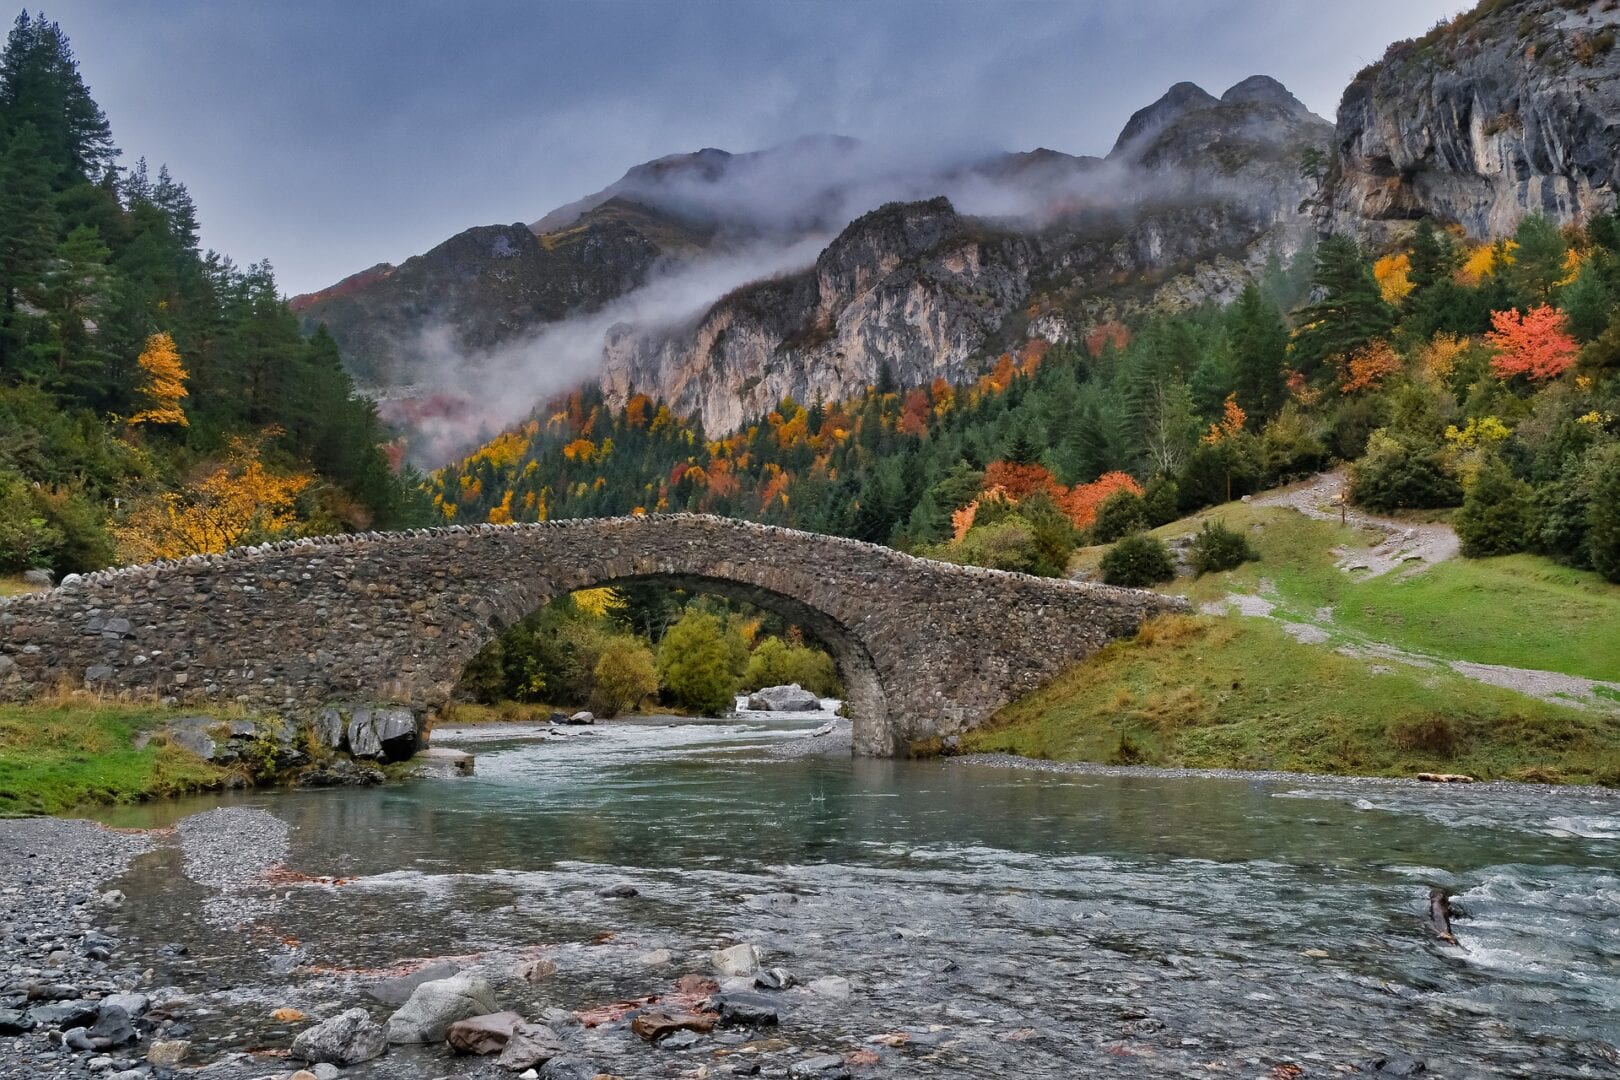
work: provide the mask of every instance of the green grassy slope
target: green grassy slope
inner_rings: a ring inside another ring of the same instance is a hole
[[[997,714],[990,725],[965,737],[965,749],[1062,760],[1401,776],[1423,771],[1464,772],[1478,777],[1620,784],[1620,715],[1550,705],[1445,672],[1376,664],[1293,640],[1279,623],[1261,619],[1169,616],[1149,624],[1138,638],[1114,645]]]

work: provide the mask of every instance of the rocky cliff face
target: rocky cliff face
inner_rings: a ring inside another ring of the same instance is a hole
[[[364,384],[384,390],[417,382],[436,401],[447,389],[478,386],[478,372],[498,371],[502,398],[515,396],[528,368],[559,367],[555,328],[595,311],[600,352],[571,370],[597,370],[612,400],[644,392],[700,417],[713,433],[767,412],[782,398],[842,399],[891,370],[907,386],[938,378],[959,382],[1034,332],[1054,338],[1153,304],[1172,307],[1231,297],[1271,253],[1290,255],[1314,225],[1301,205],[1317,193],[1298,161],[1307,149],[1325,153],[1333,130],[1276,82],[1255,76],[1219,97],[1182,83],[1133,117],[1107,159],[1044,150],[996,155],[945,167],[898,169],[848,139],[808,139],[756,155],[707,150],[639,165],[612,186],[542,217],[534,224],[472,229],[399,267],[380,266],[296,302],[308,327],[326,323]],[[668,310],[646,317],[636,291],[766,249],[777,254],[776,265],[805,268],[716,296],[701,297],[671,325]],[[786,265],[779,254],[802,246],[807,236],[837,236],[819,255]]]
[[[1591,3],[1537,0],[1508,3],[1491,0],[1423,38],[1393,45],[1383,61],[1361,73],[1347,90],[1339,111],[1326,223],[1329,228],[1378,236],[1392,231],[1401,221],[1427,216],[1461,225],[1470,235],[1481,239],[1510,233],[1524,214],[1538,211],[1566,224],[1614,207],[1620,184],[1620,50],[1615,49],[1620,13],[1608,0]]]

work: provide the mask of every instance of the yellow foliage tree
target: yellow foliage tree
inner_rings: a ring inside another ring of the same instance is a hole
[[[1374,275],[1378,283],[1384,300],[1393,305],[1399,305],[1412,291],[1414,286],[1409,276],[1411,268],[1410,257],[1405,253],[1387,255],[1377,260],[1374,265]]]
[[[171,335],[166,332],[151,334],[137,362],[146,376],[140,392],[147,405],[129,419],[131,425],[147,423],[188,426],[189,422],[180,402],[189,395],[184,383],[188,376]]]
[[[180,491],[165,492],[134,502],[123,522],[113,528],[120,556],[126,563],[222,552],[248,542],[267,540],[289,532],[296,523],[296,498],[315,481],[309,473],[281,473],[270,470],[261,459],[261,446],[257,440],[233,439],[229,456],[202,473],[194,483]]]

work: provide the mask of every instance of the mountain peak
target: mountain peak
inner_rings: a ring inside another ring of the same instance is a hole
[[[1183,81],[1175,84],[1155,102],[1133,114],[1122,131],[1109,156],[1119,155],[1133,145],[1139,143],[1187,113],[1219,104],[1219,100],[1194,83]]]
[[[1220,100],[1225,105],[1259,103],[1277,105],[1293,113],[1308,113],[1308,108],[1277,79],[1266,75],[1253,75],[1234,85],[1223,94]]]

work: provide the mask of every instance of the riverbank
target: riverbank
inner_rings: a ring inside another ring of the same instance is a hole
[[[1482,779],[1620,785],[1620,711],[1559,706],[1441,669],[1422,669],[1300,640],[1275,620],[1173,615],[1150,622],[1130,641],[1115,643],[1037,691],[999,711],[987,725],[961,736],[964,752],[1005,753],[1027,758],[1111,764],[1402,777],[1425,773],[1463,773]]]
[[[231,771],[203,760],[195,754],[166,740],[153,740],[141,746],[139,740],[181,714],[173,709],[65,697],[36,705],[0,705],[0,817],[62,813],[87,803],[120,803],[215,789],[228,783]]]

